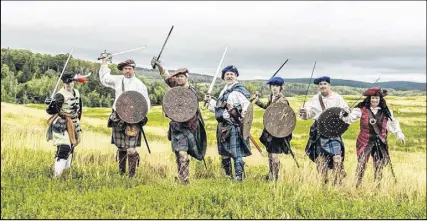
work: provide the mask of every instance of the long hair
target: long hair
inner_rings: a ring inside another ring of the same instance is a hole
[[[380,107],[382,112],[391,120],[392,120],[390,111],[386,103],[385,99],[381,96],[380,97],[380,101],[378,106]],[[363,107],[370,108],[371,104],[371,96],[367,96],[363,101],[356,105],[357,108],[361,108]]]

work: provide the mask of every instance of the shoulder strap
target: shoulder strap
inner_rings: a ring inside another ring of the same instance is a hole
[[[324,104],[322,98],[321,94],[319,94],[319,101],[323,112],[325,109],[326,109]]]
[[[124,85],[124,76],[122,79],[122,94],[125,90]]]
[[[384,144],[385,142],[385,138],[381,136],[381,131],[378,126],[377,122],[376,122],[373,124],[372,124],[369,122],[369,124],[371,124],[375,132]],[[369,109],[371,108],[366,108],[369,116],[369,120],[370,122],[370,119],[376,119],[373,114],[371,110]]]

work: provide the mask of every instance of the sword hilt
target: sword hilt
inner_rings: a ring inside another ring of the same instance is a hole
[[[101,60],[105,58],[108,58],[108,61],[111,61],[112,59],[112,54],[111,53],[107,53],[105,49],[103,53],[102,52],[99,58],[98,56],[98,60]]]

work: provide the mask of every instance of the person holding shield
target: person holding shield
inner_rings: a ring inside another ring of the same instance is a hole
[[[203,119],[199,107],[196,94],[196,88],[190,85],[188,80],[189,70],[186,68],[181,68],[170,74],[161,61],[154,57],[151,63],[153,67],[157,66],[161,76],[167,85],[171,88],[164,97],[163,104],[163,108],[167,115],[171,120],[169,124],[168,134],[168,138],[171,142],[172,150],[175,154],[178,171],[178,175],[175,179],[183,184],[189,184],[189,156],[190,156],[198,160],[204,160],[204,156],[206,152],[207,144],[207,137]]]
[[[122,175],[126,173],[126,160],[128,160],[129,173],[129,177],[134,177],[136,173],[136,166],[139,165],[139,154],[136,148],[141,146],[141,134],[145,135],[142,127],[149,121],[146,115],[149,111],[151,106],[147,88],[145,84],[135,76],[135,70],[136,66],[135,62],[131,59],[126,60],[118,64],[117,68],[122,71],[122,75],[111,75],[111,70],[108,66],[107,62],[110,56],[103,56],[101,66],[99,72],[99,76],[101,84],[115,90],[115,98],[112,113],[109,118],[107,126],[112,128],[111,144],[116,144],[119,166],[119,170]]]
[[[251,102],[254,101],[256,105],[263,109],[267,109],[273,111],[274,113],[266,112],[264,115],[264,127],[261,137],[259,138],[266,148],[268,153],[269,168],[269,172],[266,176],[266,180],[278,180],[279,175],[280,163],[279,154],[293,154],[291,148],[290,142],[292,139],[292,131],[295,127],[296,120],[295,115],[283,93],[284,79],[280,77],[273,77],[266,83],[270,86],[271,93],[266,104],[259,100],[260,93],[256,90],[251,98]],[[265,129],[269,126],[274,134],[273,135]],[[286,119],[277,115],[283,115],[284,114],[288,115]],[[268,118],[270,114],[272,117]],[[279,135],[281,137],[275,137]]]

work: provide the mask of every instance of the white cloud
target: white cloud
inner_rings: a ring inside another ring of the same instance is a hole
[[[51,53],[66,53],[74,46],[76,57],[93,60],[105,49],[114,52],[147,45],[147,49],[117,57],[118,61],[127,56],[133,56],[139,64],[148,66],[151,57],[158,53],[171,25],[176,25],[162,57],[169,68],[188,67],[193,71],[214,72],[225,46],[230,46],[224,62],[234,64],[250,75],[268,77],[286,58],[290,59],[287,69],[293,69],[292,73],[310,73],[312,63],[316,60],[321,64],[327,62],[331,77],[341,76],[352,80],[353,73],[364,74],[373,73],[403,80],[425,81],[426,71],[426,2],[289,2],[285,1],[263,2],[144,2],[99,2],[78,1],[74,2],[8,2],[1,1],[2,47],[23,48]],[[390,70],[384,68],[389,66]]]

